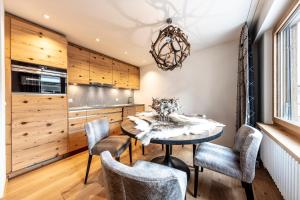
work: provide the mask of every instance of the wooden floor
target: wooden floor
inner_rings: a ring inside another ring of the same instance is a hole
[[[63,199],[67,200],[72,199],[83,200],[87,199],[91,200],[106,199],[105,191],[103,187],[103,180],[99,172],[101,167],[99,157],[94,157],[91,167],[89,179],[87,185],[83,184],[88,154],[86,151],[81,153],[60,161],[54,163],[10,180],[7,185],[4,199],[20,199],[24,200],[29,199]],[[246,199],[244,191],[239,181],[223,175],[205,169],[203,173],[200,173],[199,186],[200,196],[196,199],[212,199],[217,200],[221,199],[240,200]],[[271,178],[265,169],[260,168],[256,170],[256,177],[254,181],[254,191],[256,200],[275,200],[283,199]],[[141,149],[139,145],[133,148],[134,162],[138,159],[149,160],[152,158],[163,154],[160,145],[151,145],[146,148],[146,155],[142,156]],[[188,145],[184,147],[178,146],[174,147],[173,154],[187,162],[190,165],[192,165],[192,146]],[[189,183],[187,194],[187,199],[194,199],[191,194],[193,190],[193,170],[191,167],[191,179]],[[128,151],[121,158],[121,163],[129,164]]]

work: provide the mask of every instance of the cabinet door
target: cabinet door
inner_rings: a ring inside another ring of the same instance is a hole
[[[65,95],[29,95],[13,94],[12,97],[12,171],[18,170],[64,154],[67,152],[67,131],[68,127],[67,110],[67,99]]]
[[[67,69],[67,42],[65,37],[37,26],[28,23],[21,20],[16,19],[12,18],[11,21],[11,59],[26,62],[50,66]]]
[[[115,87],[122,88],[128,88],[128,66],[125,64],[120,62],[114,61],[113,62],[113,83]]]
[[[120,122],[114,122],[116,123],[111,123],[110,125],[109,134],[112,135],[119,135],[123,132],[121,130],[121,126]]]
[[[86,117],[80,117],[78,118],[70,118],[69,121],[68,143],[68,151],[71,152],[87,146],[87,141],[86,134],[84,128],[84,126],[86,122]]]
[[[68,46],[68,82],[71,83],[85,84],[89,84],[89,70],[90,60],[89,62],[90,57],[90,53],[87,51],[81,48],[69,45]]]
[[[112,59],[111,59],[108,57],[97,54],[91,53],[90,56],[90,82],[105,84],[112,84]]]
[[[129,88],[134,89],[139,89],[140,87],[140,71],[138,67],[130,66],[129,67],[129,79],[128,84]]]

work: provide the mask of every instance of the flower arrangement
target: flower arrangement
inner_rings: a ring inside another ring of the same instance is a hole
[[[167,99],[169,98],[161,98],[163,99],[156,98],[152,98],[152,106],[150,107],[156,111],[159,116],[159,119],[162,121],[168,121],[169,117],[168,117],[170,114],[175,112],[179,110],[179,103],[178,99],[173,98]]]

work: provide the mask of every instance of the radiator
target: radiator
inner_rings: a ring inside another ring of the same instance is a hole
[[[289,153],[273,140],[265,133],[261,145],[260,153],[261,159],[265,167],[268,171],[275,183],[285,200],[300,200],[300,163],[292,157]]]

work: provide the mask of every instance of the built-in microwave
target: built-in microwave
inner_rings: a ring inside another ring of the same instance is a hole
[[[49,94],[66,94],[67,85],[66,81],[67,75],[67,71],[64,69],[59,69],[47,66],[38,65],[21,62],[16,61],[12,61],[12,91],[15,92],[38,93]]]

